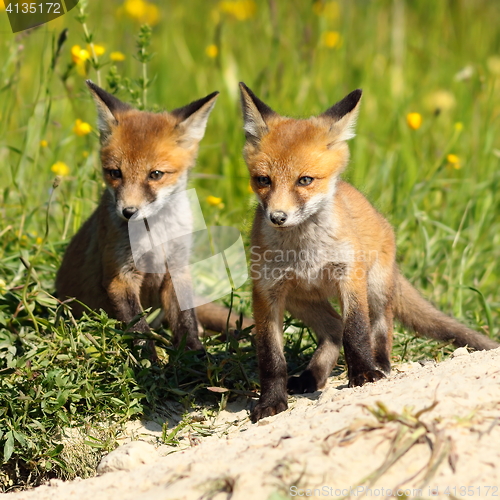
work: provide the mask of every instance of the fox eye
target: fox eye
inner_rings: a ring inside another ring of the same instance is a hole
[[[270,177],[266,176],[260,176],[256,177],[256,179],[257,183],[261,186],[268,186],[271,184],[271,180]]]
[[[298,184],[302,186],[306,186],[310,185],[313,181],[314,180],[313,178],[308,176],[303,176],[305,177],[301,177],[298,181]]]
[[[109,176],[113,179],[117,179],[122,178],[122,173],[120,169],[111,169],[106,171]]]
[[[150,172],[149,177],[149,178],[153,180],[158,180],[162,178],[164,174],[164,173],[158,170],[157,170]]]

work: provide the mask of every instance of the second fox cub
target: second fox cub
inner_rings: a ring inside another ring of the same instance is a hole
[[[349,160],[347,140],[353,137],[362,91],[356,90],[319,116],[303,120],[282,117],[257,98],[249,88],[240,84],[246,139],[244,154],[251,176],[251,185],[259,200],[252,232],[252,261],[253,297],[261,391],[260,400],[251,414],[254,421],[287,409],[287,393],[308,393],[323,387],[335,364],[342,344],[348,369],[349,386],[359,386],[382,378],[389,373],[394,316],[407,327],[425,336],[477,349],[490,349],[498,347],[497,343],[440,312],[424,299],[400,273],[395,262],[396,252],[394,234],[390,225],[355,188],[339,178]],[[306,370],[298,377],[287,378],[286,362],[283,353],[282,326],[285,309],[314,330],[318,338],[318,346]],[[338,315],[328,301],[333,297],[339,298],[343,316]]]
[[[101,141],[101,160],[106,187],[98,207],[69,244],[56,279],[57,292],[60,299],[74,297],[92,309],[103,309],[110,315],[125,323],[129,323],[147,307],[160,307],[173,332],[175,344],[179,344],[184,336],[187,349],[203,349],[198,336],[198,320],[208,329],[218,331],[225,330],[228,313],[226,308],[210,304],[194,309],[181,310],[169,272],[157,274],[140,272],[135,266],[129,240],[128,221],[138,210],[153,215],[160,211],[168,227],[182,225],[189,215],[169,205],[169,197],[186,189],[189,171],[195,163],[199,143],[203,136],[209,115],[217,99],[217,92],[169,113],[151,113],[135,110],[91,82],[86,81],[97,106]],[[144,332],[150,330],[146,320],[142,317],[133,327],[133,331]],[[79,316],[83,309],[77,302],[72,302],[73,311]],[[234,329],[237,317],[232,315],[230,325]],[[185,255],[170,255],[174,259],[185,259]]]

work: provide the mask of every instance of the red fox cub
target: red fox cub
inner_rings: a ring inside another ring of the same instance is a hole
[[[261,389],[260,399],[252,413],[252,421],[284,411],[287,407],[287,393],[310,393],[323,387],[335,364],[343,343],[350,387],[376,381],[389,374],[394,317],[418,334],[476,349],[492,349],[499,346],[496,342],[464,326],[436,309],[422,297],[400,273],[395,262],[396,252],[394,234],[390,225],[355,188],[339,178],[350,158],[346,140],[352,138],[362,92],[357,89],[319,116],[301,120],[280,116],[255,96],[245,84],[240,83],[246,141],[244,155],[251,177],[251,184],[259,202],[252,230],[251,269],[253,284],[253,300]],[[307,368],[300,376],[288,379],[282,339],[282,324],[284,309],[313,329],[318,338],[318,346]],[[333,297],[339,298],[343,316],[338,315],[328,301]]]
[[[86,81],[97,107],[101,146],[101,160],[106,187],[98,207],[73,238],[66,251],[56,279],[57,294],[61,300],[73,297],[95,310],[101,308],[110,315],[127,324],[147,307],[161,307],[165,318],[172,330],[175,344],[179,344],[184,336],[186,348],[195,350],[203,348],[199,338],[198,320],[208,329],[222,332],[225,328],[229,311],[212,303],[193,309],[180,310],[169,272],[162,274],[142,273],[135,267],[129,239],[128,221],[137,211],[146,209],[150,216],[161,210],[163,217],[169,196],[186,189],[189,170],[194,166],[200,141],[203,137],[208,118],[217,98],[217,92],[171,112],[151,113],[134,109],[89,81]],[[148,332],[150,327],[142,317],[133,327],[134,332]],[[75,301],[72,305],[75,314],[80,315],[84,309]],[[229,325],[234,329],[237,317],[233,314]]]

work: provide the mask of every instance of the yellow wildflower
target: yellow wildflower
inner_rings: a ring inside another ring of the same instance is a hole
[[[460,132],[463,130],[463,123],[461,122],[456,122],[454,125],[454,127],[455,131]]]
[[[218,49],[217,45],[213,44],[207,46],[205,50],[206,55],[211,58],[216,58],[218,54]]]
[[[85,122],[80,119],[77,119],[74,126],[73,131],[76,135],[80,136],[84,136],[88,134],[92,131],[92,126],[91,128],[90,124]]]
[[[87,151],[83,151],[82,154],[83,158],[88,158],[89,154],[89,152]]]
[[[146,2],[143,0],[126,0],[124,6],[125,11],[131,18],[138,19],[144,17],[146,10]]]
[[[72,59],[75,64],[81,64],[83,63],[90,58],[90,53],[86,49],[82,49],[79,45],[74,45],[71,49],[71,53]]]
[[[222,198],[210,195],[210,196],[207,197],[206,200],[210,205],[214,206],[218,206],[221,204],[222,200]]]
[[[39,245],[43,242],[43,238],[39,237],[37,237],[36,240],[36,244]]]
[[[0,293],[2,294],[6,292],[7,291],[7,287],[6,282],[2,279],[0,279]]]
[[[449,165],[456,169],[460,169],[461,167],[460,163],[460,159],[457,155],[453,154],[448,154],[447,157],[446,156]]]
[[[412,113],[408,113],[406,118],[408,126],[413,130],[416,130],[420,128],[422,124],[422,115],[419,113],[414,112]]]
[[[328,31],[322,34],[322,43],[325,47],[330,48],[340,48],[342,45],[342,37],[339,32],[333,31]]]
[[[104,54],[106,50],[102,45],[94,44],[93,46],[95,55],[98,57]],[[91,55],[92,51],[92,50],[90,45],[87,45],[87,50]]]
[[[158,24],[160,16],[159,8],[155,5],[153,4],[149,4],[147,5],[145,22],[150,25],[153,26],[157,24]]]
[[[123,7],[127,15],[133,19],[141,23],[146,23],[152,25],[154,25],[158,23],[160,16],[159,10],[156,5],[151,3],[146,0],[126,0]]]
[[[254,16],[256,12],[257,6],[255,0],[225,0],[218,3],[220,11],[231,15],[238,20],[243,21]]]
[[[52,165],[51,170],[54,173],[59,176],[65,176],[69,174],[70,170],[68,166],[63,162],[59,161]]]
[[[321,0],[319,0],[313,3],[313,11],[316,15],[324,17],[331,20],[335,20],[339,17],[340,13],[340,6],[338,2],[334,1],[325,2]]]
[[[110,59],[113,61],[124,61],[126,57],[122,52],[118,51],[115,51],[110,54]]]
[[[0,11],[6,10],[5,9],[5,5],[3,0],[0,0]]]
[[[40,144],[40,147],[44,148],[48,147],[48,141],[44,139],[42,140],[41,140],[39,144]]]

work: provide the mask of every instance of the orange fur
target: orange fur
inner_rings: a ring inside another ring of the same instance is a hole
[[[350,387],[375,381],[390,373],[393,316],[418,333],[478,349],[494,349],[498,344],[438,311],[422,297],[400,274],[395,263],[396,249],[392,227],[355,188],[339,178],[350,158],[346,140],[352,137],[362,92],[355,91],[321,115],[303,121],[280,116],[260,100],[242,83],[241,91],[246,141],[244,155],[251,177],[251,184],[259,202],[252,231],[252,266],[254,309],[262,397],[251,414],[254,421],[287,408],[287,390],[292,393],[312,392],[323,387],[335,364],[342,344],[346,358]],[[298,377],[286,378],[286,365],[282,348],[282,321],[285,308],[312,328],[318,337],[318,347],[306,370]],[[341,318],[331,306],[329,299],[337,297],[343,310]]]
[[[199,329],[197,317],[194,310],[180,311],[169,273],[163,274],[147,274],[137,270],[132,259],[127,223],[131,211],[146,208],[154,212],[162,208],[162,204],[169,194],[186,189],[187,175],[195,163],[199,141],[203,134],[208,116],[216,100],[216,93],[169,113],[151,113],[135,110],[88,81],[98,110],[101,139],[101,161],[107,189],[103,193],[99,206],[74,237],[68,246],[56,279],[57,292],[60,299],[75,298],[91,309],[101,309],[126,324],[142,313],[143,308],[160,307],[174,334],[174,342],[179,344],[185,336],[187,349],[203,349],[198,337]],[[212,329],[224,332],[228,315],[226,308],[210,304],[198,307],[201,321]],[[150,331],[147,322],[142,318],[130,329],[140,332]],[[85,308],[72,301],[73,312],[79,317]],[[230,324],[235,329],[237,318],[233,313]],[[245,327],[251,321],[245,320]]]

